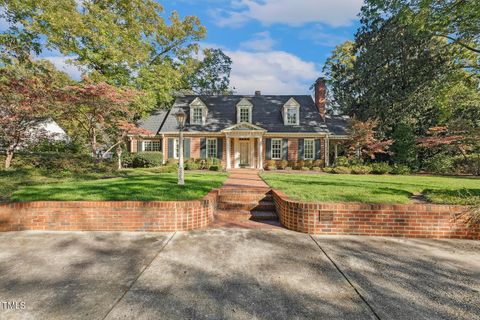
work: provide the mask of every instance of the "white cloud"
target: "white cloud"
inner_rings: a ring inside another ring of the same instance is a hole
[[[231,78],[231,84],[236,90],[237,94],[253,94],[256,90],[260,90],[265,94],[308,94],[310,85],[321,73],[313,62],[305,61],[298,57],[290,53],[282,51],[252,52],[237,50],[224,52],[233,59]]]
[[[68,57],[60,56],[49,56],[45,57],[41,57],[41,59],[44,59],[49,61],[55,65],[58,70],[65,72],[73,79],[76,80],[80,80],[81,78],[82,73],[80,69],[79,68],[68,61],[69,59]]]
[[[224,12],[223,16],[216,17],[217,23],[222,26],[239,26],[249,20],[256,20],[266,25],[277,24],[286,24],[292,26],[301,26],[307,23],[316,22],[324,23],[334,27],[350,25],[357,15],[364,0],[265,0],[261,1],[257,0],[241,0],[232,2],[232,10]],[[216,11],[218,16],[220,11]]]
[[[299,35],[301,39],[306,39],[313,42],[317,45],[327,47],[334,47],[352,38],[352,36],[348,35],[344,32],[342,33],[340,29],[335,33],[328,31],[326,31],[324,27],[320,25],[317,25],[307,30],[302,31]]]
[[[276,42],[275,40],[271,38],[270,33],[267,31],[263,32],[261,32],[254,34],[253,38],[250,40],[241,43],[240,46],[242,48],[255,51],[268,51],[272,49]]]

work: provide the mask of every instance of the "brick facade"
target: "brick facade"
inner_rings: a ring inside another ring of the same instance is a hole
[[[218,199],[218,190],[213,190],[201,200],[189,201],[170,201],[166,202],[154,201],[150,202],[130,201],[87,201],[61,202],[63,201],[9,203],[0,205],[0,231],[41,230],[86,231],[135,231],[158,232],[181,231],[191,230],[206,227],[213,221]]]
[[[402,205],[381,205],[346,203],[310,203],[293,201],[280,191],[274,190],[273,195],[274,201],[281,224],[287,228],[295,231],[314,234],[337,235],[393,236],[398,237],[427,238],[447,238],[480,239],[480,225],[468,227],[463,220],[454,218],[459,214],[465,211],[467,207],[461,206],[420,204]]]

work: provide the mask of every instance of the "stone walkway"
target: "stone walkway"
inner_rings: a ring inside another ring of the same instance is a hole
[[[237,189],[248,188],[263,188],[270,189],[268,185],[259,177],[259,171],[251,169],[236,169],[229,171],[229,177],[226,181],[222,187],[222,189],[232,189],[239,188]]]

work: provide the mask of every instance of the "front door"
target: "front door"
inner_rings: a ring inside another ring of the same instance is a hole
[[[240,167],[249,167],[250,165],[250,142],[248,141],[240,141],[240,164],[239,162]]]

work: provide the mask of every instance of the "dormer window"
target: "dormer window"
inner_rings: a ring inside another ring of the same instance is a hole
[[[197,98],[190,104],[190,125],[205,125],[207,116],[208,109],[201,99]]]
[[[201,125],[203,124],[202,117],[203,119],[203,112],[202,108],[198,107],[194,107],[192,110],[192,120],[191,122],[192,124]]]
[[[292,98],[287,101],[283,108],[283,113],[284,125],[299,125],[299,117],[300,107],[299,103],[294,99]]]
[[[287,124],[290,125],[296,125],[298,122],[298,108],[293,108],[291,107],[286,109],[286,116]]]
[[[252,123],[252,110],[253,106],[248,100],[244,98],[237,105],[237,123],[245,122],[250,123]]]

